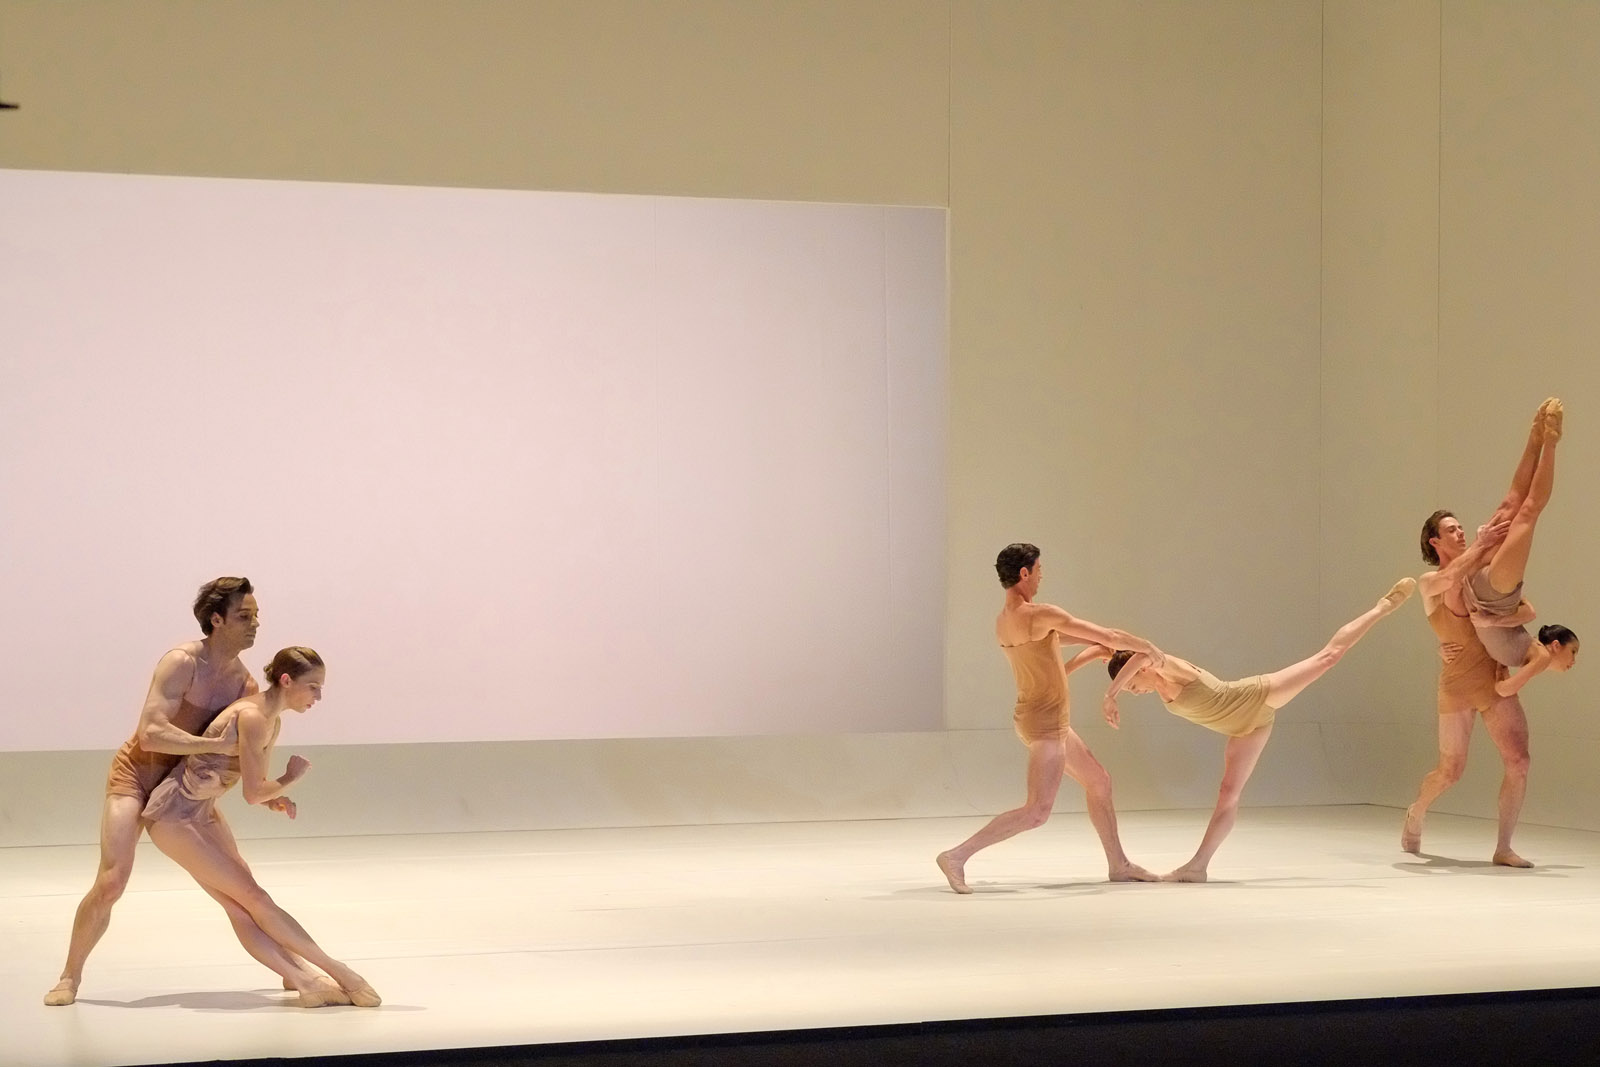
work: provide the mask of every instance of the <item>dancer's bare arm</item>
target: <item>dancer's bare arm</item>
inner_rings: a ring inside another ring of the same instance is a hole
[[[1038,639],[1053,630],[1074,643],[1096,644],[1115,649],[1129,649],[1150,655],[1159,662],[1160,652],[1147,641],[1121,630],[1106,627],[1073,616],[1055,605],[1039,604],[1035,606],[1031,625],[1033,638]]]
[[[140,744],[147,750],[163,754],[218,753],[231,751],[235,738],[230,730],[217,738],[204,738],[186,732],[171,723],[171,717],[178,709],[186,692],[193,682],[198,667],[192,654],[176,649],[165,654],[158,663],[136,732]]]
[[[1117,704],[1117,697],[1140,669],[1157,664],[1164,658],[1160,651],[1152,647],[1154,655],[1143,652],[1137,652],[1126,661],[1108,688],[1102,702],[1102,709],[1106,722],[1114,729],[1120,728],[1120,710]]]
[[[1098,644],[1091,644],[1064,663],[1065,674],[1070,675],[1090,663],[1109,659],[1113,653],[1111,649]]]
[[[1519,692],[1521,688],[1549,666],[1553,657],[1545,646],[1536,642],[1530,647],[1528,660],[1514,673],[1508,678],[1496,683],[1495,688],[1498,695],[1502,697],[1510,697]]]
[[[238,714],[238,736],[242,794],[248,804],[266,804],[276,799],[309,770],[310,762],[295,754],[289,758],[285,773],[276,779],[269,778],[267,773],[276,736],[275,724],[253,705],[243,705]]]
[[[1486,526],[1474,542],[1455,559],[1436,570],[1425,573],[1419,579],[1419,590],[1425,597],[1434,598],[1444,594],[1450,588],[1487,564],[1490,555],[1505,539],[1510,527],[1509,521],[1497,521]]]
[[[1531,603],[1524,598],[1512,614],[1501,616],[1489,614],[1474,615],[1474,621],[1481,625],[1509,628],[1522,626],[1537,619],[1537,614]]]

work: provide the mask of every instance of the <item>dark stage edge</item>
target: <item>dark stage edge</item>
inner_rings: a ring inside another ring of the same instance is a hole
[[[734,1063],[759,1067],[865,1067],[1081,1064],[1114,1067],[1169,1063],[1178,1065],[1315,1064],[1427,1065],[1431,1067],[1478,1065],[1600,1065],[1600,987],[1568,989],[1068,1015],[521,1046],[364,1054],[332,1057],[197,1061],[161,1067],[199,1067],[200,1063],[260,1067],[302,1067],[310,1063],[354,1067],[682,1067]]]

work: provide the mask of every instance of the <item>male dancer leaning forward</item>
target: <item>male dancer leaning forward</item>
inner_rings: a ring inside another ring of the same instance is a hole
[[[1049,818],[1064,772],[1084,787],[1089,817],[1106,854],[1110,881],[1158,881],[1158,876],[1129,861],[1119,841],[1110,777],[1070,726],[1067,674],[1103,656],[1102,646],[1144,652],[1159,664],[1161,652],[1141,638],[1076,618],[1057,606],[1034,602],[1043,576],[1039,549],[1029,544],[1011,544],[1000,552],[995,566],[1005,591],[1005,604],[996,621],[995,634],[1014,672],[1018,690],[1013,726],[1029,751],[1025,805],[998,815],[969,839],[938,856],[936,861],[955,893],[971,893],[964,877],[964,865],[975,852],[1042,824]],[[1068,664],[1062,664],[1059,645],[1062,640],[1092,646]]]
[[[247,578],[223,577],[203,585],[192,609],[205,637],[168,651],[159,661],[134,735],[117,750],[108,775],[100,833],[100,864],[93,886],[77,908],[66,961],[59,983],[44,996],[46,1005],[68,1005],[75,1001],[86,958],[108,927],[111,909],[126,887],[142,828],[141,815],[150,793],[185,754],[229,752],[237,742],[233,731],[216,738],[200,738],[218,712],[244,695],[260,691],[238,655],[253,645],[260,618],[252,587]],[[244,911],[223,903],[245,947],[267,940]]]
[[[1514,851],[1511,844],[1525,794],[1529,762],[1528,731],[1525,713],[1517,697],[1499,697],[1494,685],[1505,676],[1505,669],[1495,662],[1480,640],[1462,597],[1462,581],[1486,564],[1511,527],[1498,511],[1492,524],[1485,528],[1469,549],[1461,522],[1449,511],[1437,511],[1425,522],[1421,539],[1423,559],[1439,567],[1418,579],[1424,610],[1440,644],[1442,665],[1438,686],[1438,764],[1423,779],[1416,799],[1406,812],[1401,835],[1402,850],[1420,855],[1424,819],[1431,804],[1463,775],[1475,716],[1480,714],[1503,762],[1504,774],[1498,800],[1498,837],[1492,861],[1498,865],[1524,868],[1533,866]]]

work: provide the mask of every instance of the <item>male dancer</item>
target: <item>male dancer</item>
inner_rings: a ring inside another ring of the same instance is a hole
[[[77,908],[66,961],[59,983],[44,997],[48,1006],[73,1004],[87,957],[107,928],[112,908],[126,886],[142,829],[141,814],[150,793],[185,754],[230,752],[237,740],[233,731],[215,739],[200,737],[217,713],[241,696],[260,691],[238,656],[254,644],[260,613],[248,578],[221,577],[202,586],[192,608],[204,636],[167,652],[159,661],[134,735],[117,750],[110,768],[102,812],[100,865],[92,887]],[[253,953],[282,954],[243,912],[227,909],[242,942]]]
[[[1419,585],[1427,618],[1440,642],[1442,666],[1438,684],[1438,722],[1439,756],[1437,766],[1424,777],[1416,799],[1406,812],[1401,835],[1402,850],[1420,855],[1423,824],[1430,805],[1462,776],[1476,714],[1480,714],[1503,762],[1504,774],[1498,800],[1498,837],[1492,861],[1498,865],[1522,868],[1533,866],[1514,851],[1511,842],[1525,794],[1529,764],[1528,731],[1525,713],[1517,696],[1501,697],[1494,686],[1506,674],[1485,649],[1470,618],[1462,596],[1462,580],[1485,566],[1511,527],[1502,516],[1503,504],[1490,526],[1486,526],[1469,549],[1461,522],[1450,511],[1436,511],[1424,524],[1421,541],[1423,559],[1439,568],[1420,576]]]
[[[1110,776],[1070,726],[1067,674],[1104,655],[1104,648],[1125,648],[1144,653],[1159,663],[1160,652],[1141,638],[1076,618],[1057,606],[1033,602],[1043,578],[1038,547],[1020,542],[1001,550],[995,565],[1006,599],[995,624],[996,637],[1013,670],[1018,690],[1013,726],[1029,751],[1025,805],[1000,814],[967,840],[937,856],[936,863],[956,894],[971,893],[964,877],[964,864],[976,852],[1048,821],[1064,772],[1085,789],[1088,813],[1106,854],[1110,881],[1158,881],[1158,876],[1128,860],[1118,836]],[[1062,664],[1059,647],[1061,640],[1091,645],[1069,664]]]

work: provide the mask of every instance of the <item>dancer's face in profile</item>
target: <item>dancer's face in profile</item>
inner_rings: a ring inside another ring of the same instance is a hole
[[[1574,667],[1579,648],[1579,642],[1575,639],[1567,643],[1552,642],[1547,646],[1553,655],[1548,669],[1561,672],[1566,672]]]
[[[1031,600],[1037,593],[1042,580],[1042,559],[1035,561],[1033,567],[1020,569],[1019,580],[1016,587],[1026,598]]]
[[[259,626],[259,612],[254,594],[247,594],[237,598],[231,603],[226,616],[212,615],[213,635],[231,647],[247,649],[253,646]]]
[[[284,695],[284,707],[301,712],[305,712],[321,699],[326,675],[325,668],[318,668],[303,674],[299,678],[289,679],[286,675],[280,678],[278,684]]]
[[[1439,535],[1431,540],[1442,558],[1450,558],[1465,550],[1466,542],[1464,527],[1455,517],[1451,516],[1439,521]]]

